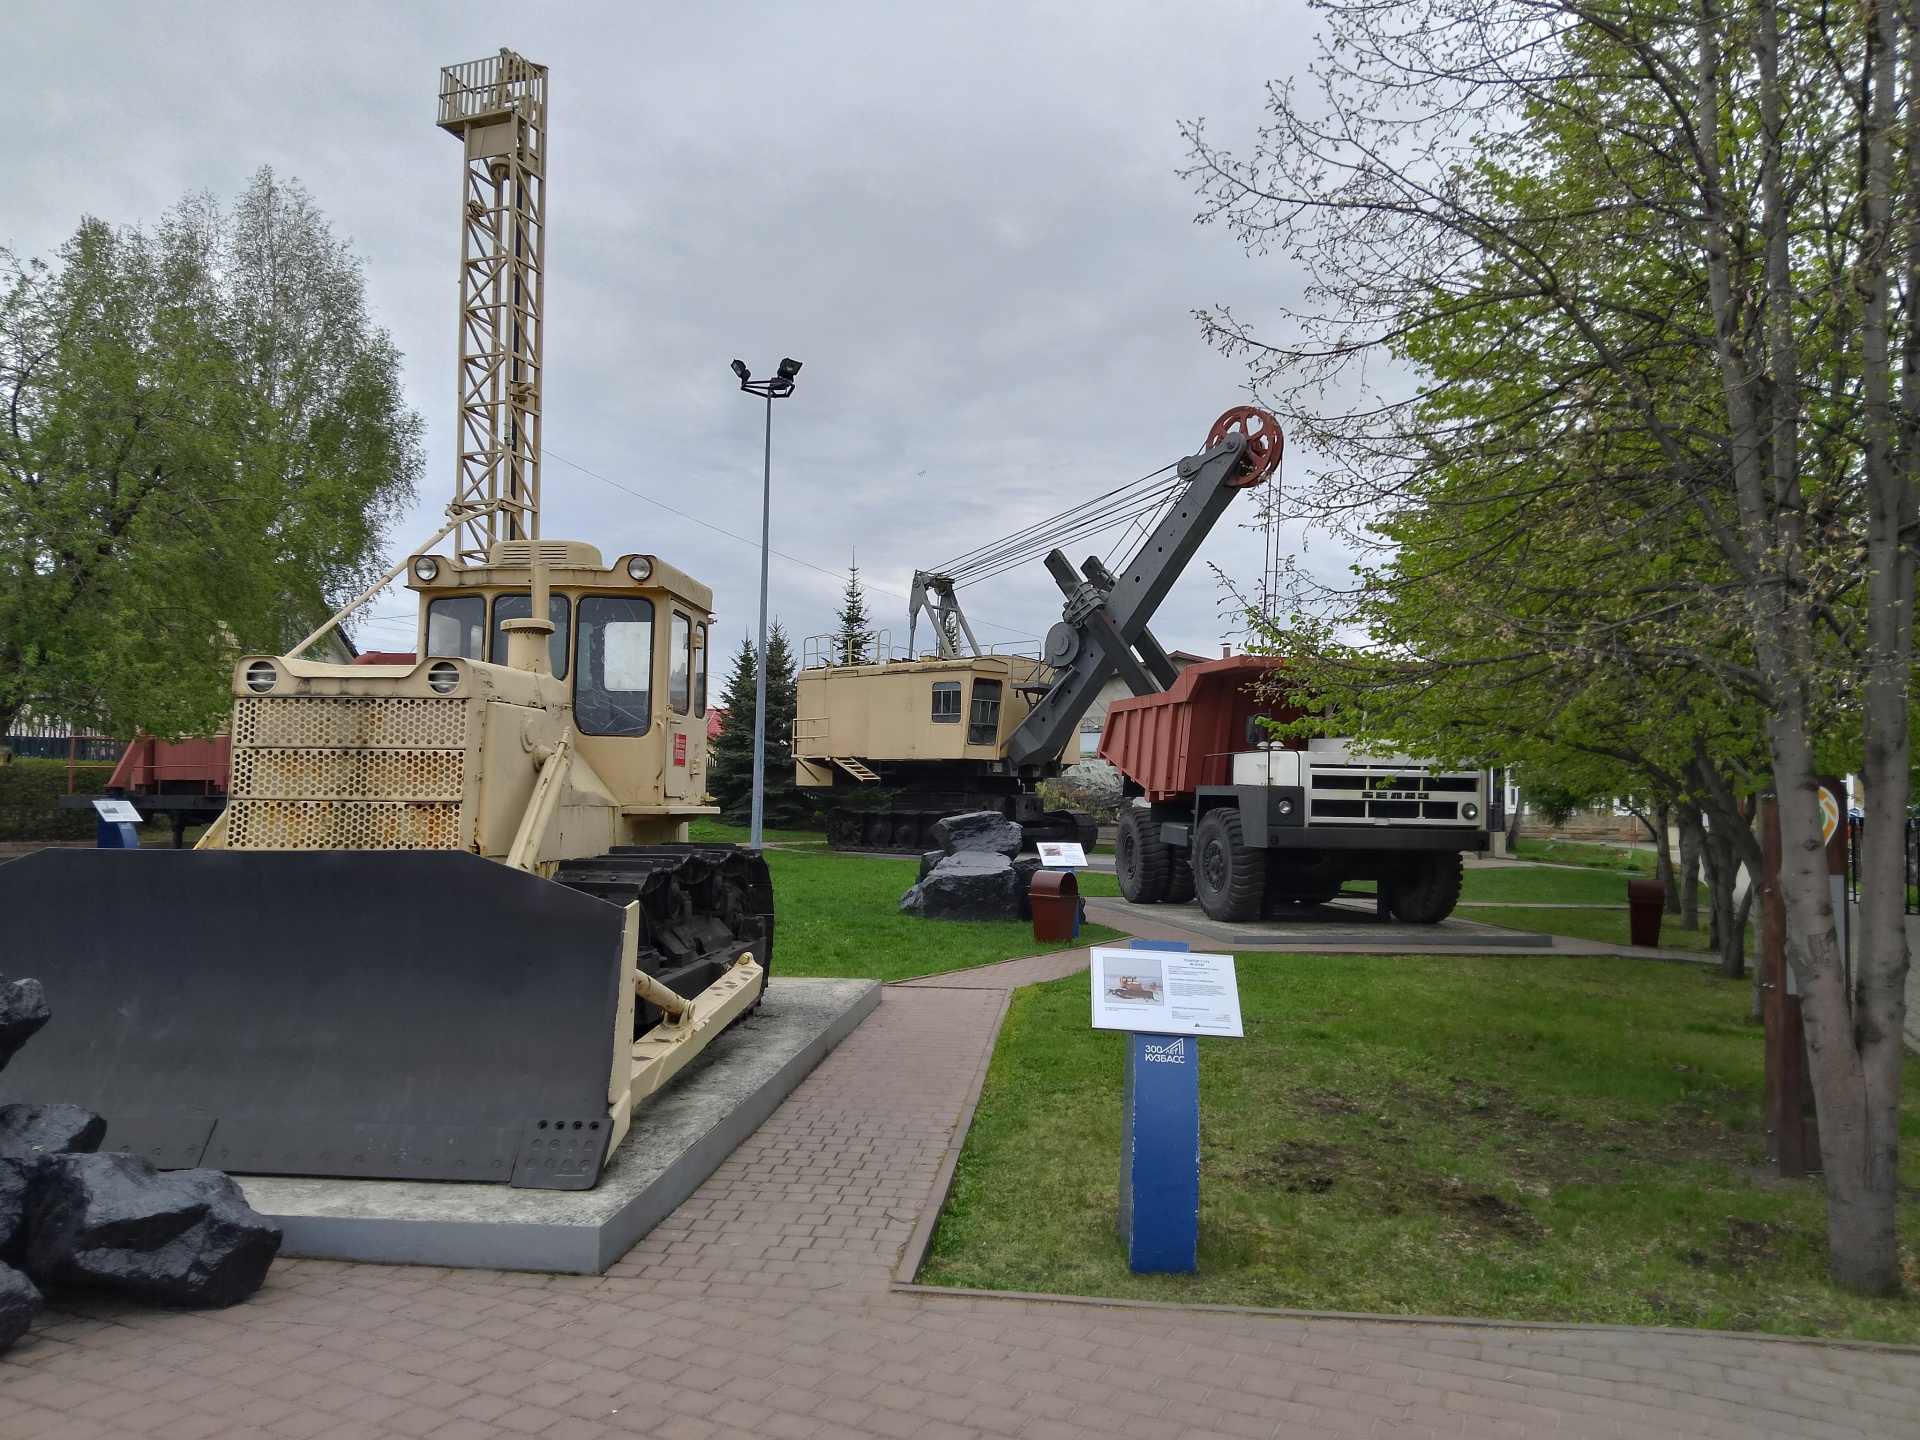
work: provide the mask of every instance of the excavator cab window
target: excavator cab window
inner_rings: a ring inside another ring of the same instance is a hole
[[[588,596],[580,600],[578,669],[575,681],[574,720],[583,734],[635,736],[645,734],[650,727],[654,613],[652,602],[638,597]]]
[[[484,643],[486,628],[486,598],[481,595],[462,595],[436,598],[429,603],[427,618],[427,656],[432,657],[462,658],[479,661],[484,659]]]
[[[490,654],[493,663],[506,664],[508,659],[507,635],[502,626],[506,620],[527,618],[531,613],[531,598],[529,594],[501,594],[494,599]],[[558,679],[564,679],[568,672],[571,606],[567,596],[554,595],[549,598],[549,620],[555,627],[549,641],[550,672]]]
[[[946,682],[934,682],[932,697],[932,723],[958,723],[961,715],[961,687],[958,681]]]
[[[669,705],[677,714],[688,714],[691,702],[691,622],[687,616],[675,611],[670,614],[669,681]]]
[[[996,745],[1002,694],[1002,681],[987,679],[976,679],[973,685],[971,710],[967,739],[969,745]]]
[[[707,647],[708,625],[699,624],[694,627],[696,632],[694,658],[694,700],[696,716],[705,717],[707,710]]]

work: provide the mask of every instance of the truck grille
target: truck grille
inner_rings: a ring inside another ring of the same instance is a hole
[[[1314,769],[1310,782],[1309,821],[1395,821],[1477,828],[1478,822],[1461,819],[1460,804],[1477,796],[1480,781],[1478,775],[1431,775],[1407,768],[1357,765]]]
[[[459,700],[342,697],[241,699],[235,705],[228,844],[237,849],[446,849],[461,844],[460,808],[464,785],[466,702]]]

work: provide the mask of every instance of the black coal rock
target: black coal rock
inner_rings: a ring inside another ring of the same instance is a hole
[[[111,1154],[54,1155],[39,1161],[29,1208],[24,1268],[39,1284],[70,1283],[106,1286],[150,1302],[191,1307],[224,1307],[241,1301],[260,1287],[281,1241],[281,1231],[248,1206],[240,1189],[225,1174],[210,1170],[159,1171],[138,1156]]]
[[[1043,865],[1038,857],[1025,857],[1013,860],[1016,896],[1020,919],[1032,920],[1031,898],[1030,893],[1033,877]]]
[[[0,1069],[4,1067],[19,1050],[50,1018],[51,1013],[41,984],[37,979],[27,978],[9,982],[0,975]]]
[[[918,877],[916,882],[923,880],[940,862],[946,858],[945,850],[930,850],[923,853],[921,857]]]
[[[972,920],[1017,919],[1020,911],[1015,889],[1015,874],[1012,862],[1002,854],[985,851],[963,851],[946,857],[920,882],[903,894],[900,910],[926,918]]]
[[[42,1294],[27,1276],[7,1265],[0,1265],[0,1351],[7,1349],[25,1333],[44,1305]]]
[[[42,1105],[15,1103],[0,1107],[0,1158],[32,1160],[44,1155],[62,1153],[90,1153],[96,1151],[105,1133],[106,1121],[97,1114],[78,1106],[65,1104]]]
[[[1019,853],[1023,843],[1023,833],[1020,825],[996,811],[976,811],[946,817],[934,825],[931,836],[949,855],[980,851],[1002,854],[1010,859]]]

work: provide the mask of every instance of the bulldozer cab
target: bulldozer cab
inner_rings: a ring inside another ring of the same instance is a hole
[[[621,845],[683,840],[688,819],[719,812],[706,798],[710,639],[713,621],[711,589],[651,555],[625,555],[607,567],[593,545],[566,541],[502,541],[490,546],[485,566],[460,566],[434,556],[420,557],[409,567],[408,586],[420,595],[417,653],[423,663],[439,659],[508,666],[509,621],[530,617],[533,547],[539,545],[549,591],[546,672],[564,688],[579,754],[619,803]]]

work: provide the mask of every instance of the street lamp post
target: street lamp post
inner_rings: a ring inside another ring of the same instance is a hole
[[[763,849],[768,653],[768,559],[770,540],[770,477],[772,401],[791,395],[801,362],[785,357],[771,380],[754,381],[744,363],[736,358],[731,365],[743,392],[762,397],[767,401],[763,463],[763,495],[755,722],[751,798],[750,847],[756,854]]]

